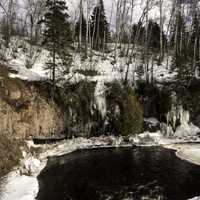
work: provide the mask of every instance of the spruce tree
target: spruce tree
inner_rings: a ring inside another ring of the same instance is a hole
[[[160,36],[161,30],[159,25],[157,24],[159,23],[157,23],[152,20],[150,20],[148,26],[148,39],[149,47],[150,47],[155,50],[160,50]],[[163,35],[163,44],[166,40],[166,38],[164,32],[162,35]]]
[[[153,21],[154,20],[149,20],[148,25],[148,46],[154,50],[159,50],[160,46],[160,34],[161,30],[159,24]],[[143,45],[145,42],[145,36],[146,34],[145,27],[141,25],[143,24],[140,21],[138,24],[134,24],[132,28],[131,38],[133,43],[136,42],[138,44]],[[163,44],[167,40],[165,35],[163,32]],[[135,41],[136,40],[138,41]]]
[[[46,10],[47,10],[43,18],[40,23],[44,24],[44,29],[43,34],[44,40],[43,42],[46,46],[50,53],[50,58],[47,64],[47,67],[50,71],[52,87],[52,96],[54,96],[55,91],[55,87],[57,79],[56,78],[58,74],[56,73],[58,70],[58,66],[64,66],[68,67],[68,66],[71,61],[71,56],[68,52],[68,48],[72,41],[71,35],[72,35],[71,31],[70,24],[68,21],[69,16],[67,13],[68,9],[66,5],[65,0],[46,0]]]
[[[105,13],[104,5],[103,0],[99,0],[98,3],[94,9],[91,18],[91,31],[92,41],[92,45],[94,49],[101,50],[105,47],[106,47],[106,43],[107,43],[110,37],[109,26],[109,25],[106,18]]]
[[[134,24],[132,28],[131,39],[133,44],[135,45],[135,43],[140,45],[144,44],[145,36],[145,29],[140,21],[139,23],[138,21],[138,24]]]

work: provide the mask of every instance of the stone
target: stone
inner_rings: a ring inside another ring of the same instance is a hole
[[[6,98],[0,97],[0,134],[4,134],[4,133],[12,135],[17,138],[25,139],[26,138],[42,136],[47,137],[51,137],[52,133],[57,135],[62,134],[65,132],[67,124],[65,111],[59,107],[56,103],[42,95],[45,92],[39,92],[37,86],[33,84],[31,87],[26,86],[26,82],[21,82],[23,88],[17,88],[15,92],[11,88],[7,87],[9,94]],[[34,93],[33,93],[30,88],[35,88]]]
[[[11,91],[9,97],[10,95],[10,99],[13,100],[17,100],[21,98],[21,93],[18,89],[18,91]]]

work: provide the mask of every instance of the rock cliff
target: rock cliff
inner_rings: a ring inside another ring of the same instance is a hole
[[[18,79],[13,79],[9,78],[8,73],[7,67],[1,66],[0,71],[0,134],[8,134],[13,135],[18,138],[27,138],[33,136],[50,136],[53,134],[60,134],[64,132],[66,128],[66,117],[64,112],[62,108],[52,101],[45,89],[45,83],[23,81]]]

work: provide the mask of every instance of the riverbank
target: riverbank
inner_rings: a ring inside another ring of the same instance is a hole
[[[39,188],[37,177],[42,170],[46,165],[48,158],[52,156],[59,156],[73,152],[79,149],[105,148],[114,147],[153,146],[164,146],[162,147],[176,150],[176,155],[180,158],[188,161],[192,163],[200,165],[200,156],[197,155],[200,153],[200,143],[200,139],[195,138],[196,145],[194,141],[184,138],[174,139],[164,138],[160,132],[152,133],[146,132],[138,136],[126,138],[121,137],[107,136],[103,136],[96,138],[76,138],[68,140],[63,141],[56,144],[40,145],[35,145],[30,141],[27,142],[27,146],[31,149],[36,150],[33,152],[40,152],[36,155],[35,153],[31,154],[27,154],[23,151],[24,158],[21,162],[21,165],[10,173],[4,178],[3,185],[0,191],[1,191],[0,200],[34,200],[37,196]],[[187,141],[193,142],[193,144],[187,144]]]
[[[128,144],[122,143],[122,137],[117,137],[112,136],[108,137],[103,136],[98,138],[92,138],[88,139],[84,138],[76,138],[57,143],[58,144],[39,145],[35,145],[30,141],[26,142],[29,149],[34,149],[37,153],[38,149],[40,152],[37,156],[23,152],[24,157],[21,161],[20,166],[15,169],[11,172],[5,177],[3,179],[3,183],[0,189],[0,200],[34,200],[37,196],[39,188],[37,177],[42,170],[46,165],[48,158],[52,156],[58,156],[70,153],[79,149],[101,148],[115,147],[130,146],[132,145]]]
[[[176,150],[176,154],[180,159],[185,160],[191,163],[198,165],[200,165],[200,144],[198,143],[188,143],[184,144],[185,143],[181,144],[174,144],[163,146],[167,148]]]

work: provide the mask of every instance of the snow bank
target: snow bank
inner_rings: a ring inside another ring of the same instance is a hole
[[[6,180],[5,185],[5,186],[1,195],[0,196],[0,200],[34,200],[36,197],[38,193],[39,189],[37,178],[33,177],[26,176],[24,175],[20,175],[17,171],[15,172],[10,173]]]
[[[198,143],[183,143],[181,144],[173,144],[165,145],[166,148],[172,149],[176,150],[176,155],[180,158],[194,164],[199,165],[200,165],[200,144]]]

